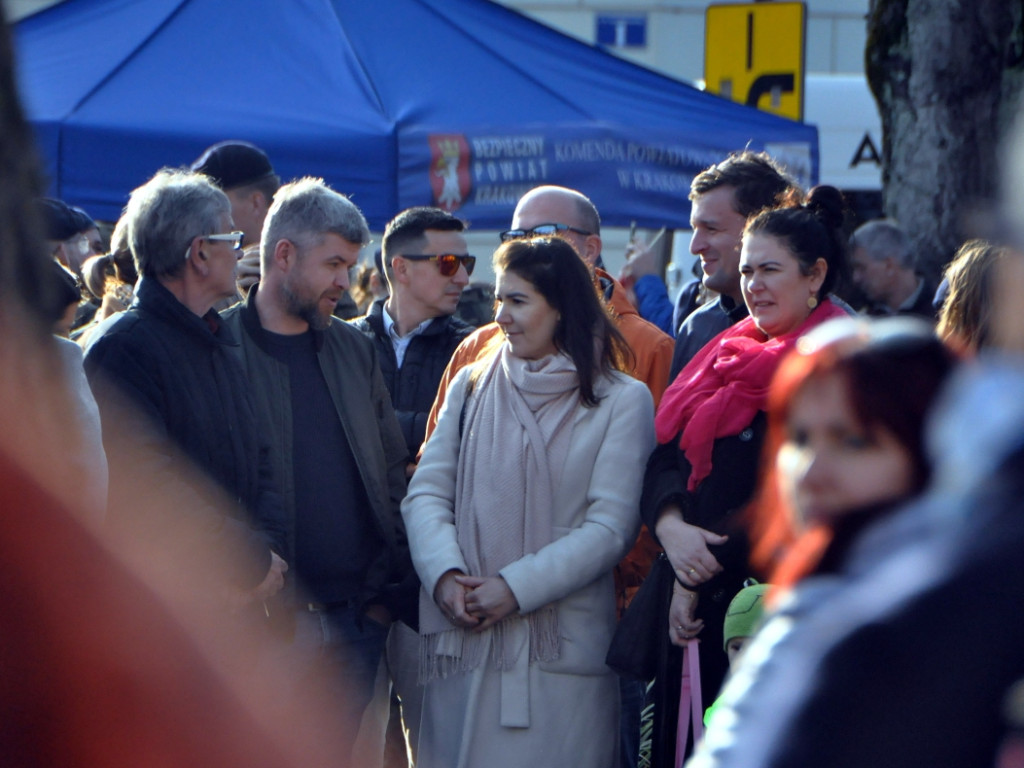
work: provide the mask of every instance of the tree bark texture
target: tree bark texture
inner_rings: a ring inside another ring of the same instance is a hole
[[[883,204],[886,214],[898,220],[907,230],[917,250],[918,261],[923,271],[936,275],[966,238],[976,234],[966,216],[996,198],[999,180],[1000,142],[1016,111],[1024,70],[1024,0],[872,0],[868,16],[866,67],[868,81],[877,102],[882,122]]]

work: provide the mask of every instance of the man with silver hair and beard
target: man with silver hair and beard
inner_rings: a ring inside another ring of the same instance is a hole
[[[241,342],[238,350],[285,502],[290,572],[283,599],[269,610],[284,619],[295,651],[313,651],[330,664],[339,705],[347,715],[342,726],[353,739],[363,711],[369,702],[389,625],[395,616],[394,588],[411,569],[399,508],[405,489],[406,446],[383,381],[372,342],[356,329],[331,318],[337,300],[349,285],[349,272],[370,235],[366,221],[355,205],[317,179],[304,178],[281,187],[268,213],[261,236],[261,279],[244,301],[226,312],[224,318]],[[320,674],[302,661],[308,654],[296,653],[293,679],[300,692],[308,675]]]

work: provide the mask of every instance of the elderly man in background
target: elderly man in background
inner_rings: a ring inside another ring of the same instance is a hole
[[[865,223],[856,229],[850,239],[852,278],[869,303],[866,313],[874,315],[909,314],[935,321],[936,313],[933,303],[936,285],[917,272],[912,243],[903,228],[893,219],[880,219]]]

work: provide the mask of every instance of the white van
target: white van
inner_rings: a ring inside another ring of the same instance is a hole
[[[819,183],[832,185],[842,190],[860,219],[865,220],[881,216],[881,167],[882,135],[880,118],[874,98],[863,75],[807,74],[805,81],[804,122],[819,127]]]

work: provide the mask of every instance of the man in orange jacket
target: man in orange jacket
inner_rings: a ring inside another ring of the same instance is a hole
[[[595,286],[612,310],[619,330],[627,341],[633,353],[631,375],[648,385],[656,405],[667,386],[673,347],[672,339],[651,323],[642,319],[627,297],[626,290],[599,265],[602,248],[599,213],[593,203],[580,192],[559,186],[540,186],[529,191],[519,200],[513,215],[512,228],[501,235],[503,241],[536,235],[555,235],[563,238],[574,247],[594,275]],[[456,350],[440,383],[438,394],[428,420],[425,441],[432,433],[449,384],[460,369],[480,358],[501,331],[495,322],[484,326],[465,340]]]

